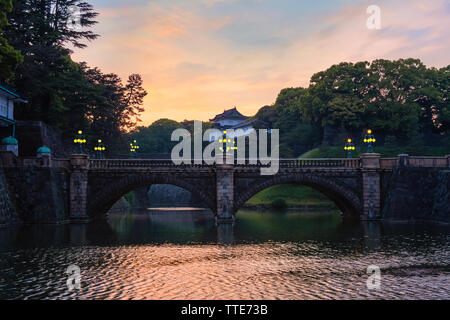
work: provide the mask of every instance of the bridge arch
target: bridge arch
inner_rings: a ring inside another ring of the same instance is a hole
[[[210,209],[214,211],[215,207],[214,200],[203,190],[194,185],[195,184],[175,175],[165,174],[131,174],[109,183],[99,191],[89,198],[87,208],[88,216],[94,219],[106,218],[107,213],[116,202],[127,193],[135,189],[156,184],[168,184],[180,187],[189,191],[203,201],[204,204]]]
[[[259,192],[272,186],[283,184],[301,184],[312,188],[325,195],[329,199],[334,202],[341,211],[344,217],[359,218],[361,214],[362,208],[361,200],[356,192],[352,191],[349,187],[338,182],[334,179],[314,174],[291,174],[287,175],[279,175],[260,182],[253,185],[244,192],[236,196],[234,204],[234,212],[236,212],[252,197]]]

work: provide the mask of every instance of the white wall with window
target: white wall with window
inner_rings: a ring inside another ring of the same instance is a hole
[[[9,98],[5,95],[2,95],[0,92],[0,116],[13,120],[14,118],[14,104],[12,100],[8,99]]]

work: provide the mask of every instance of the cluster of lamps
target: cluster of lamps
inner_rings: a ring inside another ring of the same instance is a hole
[[[224,144],[222,145],[224,146],[220,146],[219,149],[220,151],[224,152],[229,152],[231,150],[237,150],[237,147],[235,146],[231,147],[227,146],[227,143],[231,143],[232,141],[231,139],[226,139],[220,139],[219,142]],[[223,131],[224,136],[226,135],[227,131]],[[235,144],[237,142],[233,139],[233,144]]]
[[[87,141],[84,136],[82,130],[79,130],[76,135],[73,141],[75,144],[79,146],[79,151],[81,155],[83,152],[83,145],[87,143]],[[106,148],[101,139],[97,139],[97,144],[94,148],[95,153],[95,157],[98,159],[104,159],[104,153],[106,150]],[[130,144],[130,151],[133,156],[136,156],[136,152],[140,149],[140,146],[138,145],[136,140],[132,140],[134,141]]]
[[[79,146],[80,153],[83,153],[83,144],[87,144],[85,143],[87,142],[83,135],[83,132],[80,130],[79,130],[74,140],[74,143],[79,145]]]
[[[101,139],[98,140],[98,144],[94,149],[96,152],[96,156],[98,159],[102,159],[104,158],[104,154],[103,153],[106,149],[106,148],[103,144]]]
[[[132,155],[132,156],[136,156],[136,152],[140,149],[140,146],[138,145],[136,140],[133,140],[132,144],[131,142],[130,145],[130,151]]]
[[[376,140],[372,132],[373,131],[369,129],[367,132],[367,133],[364,138],[364,143],[367,143],[368,145],[367,151],[368,153],[372,153],[373,151],[373,146],[372,144],[376,142]]]
[[[376,141],[375,137],[371,129],[369,129],[364,137],[363,142],[367,144],[367,153],[373,153],[373,145]],[[352,158],[352,152],[356,149],[354,144],[352,143],[352,139],[349,138],[346,145],[345,145],[344,149],[347,153],[347,158]]]
[[[347,152],[347,158],[352,158],[352,151],[354,151],[356,149],[354,144],[352,143],[352,139],[348,139],[347,142],[347,143],[344,148]]]

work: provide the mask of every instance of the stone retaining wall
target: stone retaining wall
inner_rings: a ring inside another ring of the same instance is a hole
[[[446,222],[450,223],[450,171],[427,168],[396,168],[386,183],[386,195],[383,204],[382,218],[387,220],[404,221],[431,221]]]

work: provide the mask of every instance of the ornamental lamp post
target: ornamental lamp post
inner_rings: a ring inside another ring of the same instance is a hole
[[[231,150],[237,150],[237,147],[235,146],[236,142],[235,139],[227,139],[226,135],[227,133],[226,129],[224,132],[223,130],[223,138],[218,141],[223,144],[222,145],[222,146],[218,148],[225,154],[226,154]],[[227,143],[229,144],[233,143],[234,146],[233,147],[229,147],[227,144]]]
[[[79,145],[79,148],[80,154],[83,154],[83,144],[86,144],[86,139],[85,139],[82,131],[80,129],[77,133],[76,137],[75,135],[74,143]]]
[[[347,141],[346,146],[345,144],[344,150],[347,151],[347,158],[350,159],[352,158],[352,151],[356,150],[355,149],[355,145],[352,143],[352,139],[349,138]]]
[[[376,141],[375,137],[371,129],[370,129],[366,131],[368,132],[367,133],[364,138],[364,143],[367,143],[367,153],[373,153],[373,143],[377,142]]]
[[[104,153],[103,153],[106,149],[100,138],[96,147],[94,147],[95,153],[96,158],[99,159],[104,159]]]
[[[140,146],[138,145],[136,140],[133,140],[132,144],[131,142],[130,145],[130,152],[132,156],[132,157],[136,157],[137,153],[138,149],[139,151]]]

